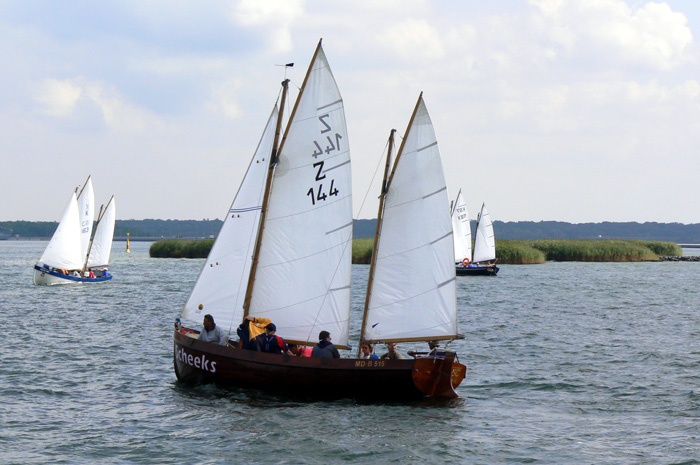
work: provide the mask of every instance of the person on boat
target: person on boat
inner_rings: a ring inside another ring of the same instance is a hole
[[[405,358],[403,354],[402,354],[396,350],[396,343],[394,342],[388,342],[387,345],[388,352],[387,353],[382,355],[380,359],[388,359],[392,360],[399,359],[403,359]]]
[[[226,346],[228,342],[228,337],[222,329],[215,324],[214,319],[210,314],[204,315],[203,323],[204,329],[201,331],[198,339],[207,342],[212,342],[216,343],[220,345]]]
[[[361,346],[361,354],[360,358],[363,359],[371,359],[369,360],[379,359],[379,356],[373,353],[373,345],[370,343],[363,343]]]
[[[265,327],[271,323],[270,319],[258,317],[253,317],[249,315],[245,317],[237,329],[237,333],[240,339],[240,347],[244,349],[257,350],[256,345],[252,344],[253,340],[259,335],[265,333]]]
[[[335,358],[341,358],[337,348],[335,346],[331,341],[331,334],[327,331],[324,330],[319,333],[319,343],[313,348],[312,353],[312,357]]]
[[[289,349],[295,356],[306,357],[311,357],[312,355],[312,348],[295,344],[289,344]]]
[[[269,353],[279,354],[284,353],[288,355],[294,355],[289,349],[283,338],[276,335],[276,327],[274,323],[268,323],[265,327],[266,332],[255,337],[254,341],[253,341],[258,351]]]

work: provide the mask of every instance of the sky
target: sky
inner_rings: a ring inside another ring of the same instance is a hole
[[[421,90],[435,128],[451,199],[462,188],[472,219],[484,201],[493,220],[591,222],[616,221],[700,223],[700,30],[700,2],[689,0],[654,2],[630,0],[442,0],[250,0],[228,1],[136,0],[106,1],[0,0],[0,220],[58,221],[72,190],[92,175],[98,205],[115,195],[118,219],[223,219],[239,186],[285,77],[284,63],[297,63],[285,73],[297,90],[320,37],[344,101],[352,161],[355,218],[376,218],[379,168],[392,127],[402,136]]]

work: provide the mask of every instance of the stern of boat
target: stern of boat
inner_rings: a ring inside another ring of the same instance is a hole
[[[416,359],[413,366],[412,376],[414,384],[424,395],[431,397],[445,398],[449,399],[458,397],[455,389],[461,382],[465,375],[466,371],[466,367],[455,362],[456,354],[454,351],[446,350],[443,357],[421,357]]]

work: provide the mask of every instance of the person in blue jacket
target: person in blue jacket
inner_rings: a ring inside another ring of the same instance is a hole
[[[371,359],[369,360],[379,359],[379,356],[377,354],[373,353],[373,345],[370,343],[365,342],[361,346],[361,357],[359,358],[366,359]]]
[[[324,330],[319,333],[319,343],[313,348],[312,353],[312,357],[335,358],[341,358],[337,348],[333,345],[331,341],[331,337],[329,332]]]

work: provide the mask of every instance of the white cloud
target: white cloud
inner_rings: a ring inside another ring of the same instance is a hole
[[[304,14],[304,0],[241,0],[233,9],[229,18],[236,24],[246,27],[263,29],[268,38],[269,43],[276,52],[284,52],[292,49],[292,35],[290,29],[293,22]]]
[[[443,45],[440,38],[440,35],[433,26],[424,20],[411,18],[388,26],[387,31],[380,36],[380,41],[385,44],[402,58],[412,60],[419,59],[426,60],[437,60],[442,58],[445,54]]]
[[[221,112],[227,117],[233,119],[239,118],[242,114],[241,108],[238,99],[242,85],[242,81],[239,79],[234,79],[220,83],[211,85],[211,94],[213,101],[210,107]]]
[[[148,128],[160,125],[158,118],[146,111],[125,101],[115,90],[108,88],[100,82],[87,82],[82,78],[58,80],[59,79],[47,78],[40,84],[34,96],[34,100],[42,106],[42,112],[51,116],[62,119],[70,117],[78,120],[91,118],[92,113],[88,111],[81,111],[81,108],[92,107],[98,109],[106,126],[115,131],[135,133],[144,131]]]
[[[542,16],[540,23],[551,40],[563,46],[568,52],[591,53],[594,59],[607,60],[617,65],[621,63],[644,66],[660,70],[672,69],[694,58],[690,50],[693,40],[686,16],[682,13],[672,11],[669,4],[650,2],[635,10],[621,0],[530,0],[539,10]]]
[[[69,80],[45,79],[38,87],[36,94],[34,96],[34,100],[43,106],[43,112],[51,116],[62,118],[70,116],[73,112],[78,101],[83,93],[81,88],[73,83]]]

